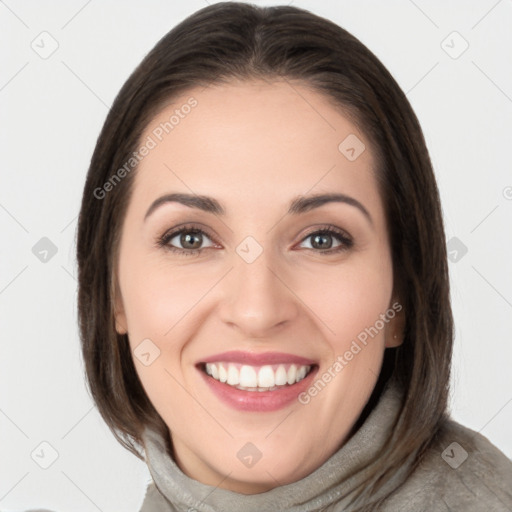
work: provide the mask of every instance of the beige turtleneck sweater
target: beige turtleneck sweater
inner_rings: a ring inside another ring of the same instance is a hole
[[[148,487],[140,512],[274,512],[278,511],[301,512],[358,512],[373,510],[369,505],[358,507],[348,505],[352,497],[352,491],[364,475],[364,470],[348,478],[356,466],[361,467],[382,446],[399,410],[401,393],[395,385],[389,384],[383,391],[379,401],[364,423],[343,446],[311,474],[298,481],[258,494],[246,495],[206,485],[185,475],[165,450],[165,441],[154,431],[146,429],[143,437],[146,450],[146,461],[153,480]],[[378,510],[385,512],[457,511],[464,512],[512,512],[512,462],[484,436],[449,419],[442,428],[435,445],[431,447],[416,470],[404,482],[400,474],[383,488],[378,495],[385,500]]]

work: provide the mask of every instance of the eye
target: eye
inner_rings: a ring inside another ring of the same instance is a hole
[[[313,250],[322,254],[331,254],[336,253],[350,249],[353,245],[353,240],[347,233],[337,228],[330,226],[326,227],[308,234],[303,240],[303,242],[311,238],[310,248],[306,247],[308,249]],[[333,248],[333,239],[338,240],[338,245]]]
[[[174,253],[187,256],[198,255],[205,249],[217,246],[212,241],[213,237],[204,230],[195,226],[183,226],[177,229],[167,232],[157,239],[157,246],[162,247]],[[310,247],[305,248],[325,255],[337,253],[350,249],[353,245],[353,240],[348,234],[337,228],[331,226],[327,226],[310,233],[304,238],[302,243],[311,238]],[[205,240],[210,241],[209,245],[203,246]],[[337,241],[338,245],[334,245]]]
[[[199,255],[205,248],[216,246],[212,243],[205,247],[201,247],[206,239],[211,241],[210,236],[203,230],[199,228],[191,226],[184,226],[178,229],[166,233],[157,240],[157,245],[177,254],[190,255]]]

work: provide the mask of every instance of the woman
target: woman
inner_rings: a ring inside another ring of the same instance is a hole
[[[85,185],[78,227],[79,315],[83,353],[90,390],[103,417],[120,443],[147,463],[153,478],[140,511],[276,510],[311,511],[512,510],[512,462],[481,435],[449,419],[447,401],[453,330],[443,224],[438,192],[421,128],[408,100],[384,66],[362,43],[334,23],[294,7],[262,8],[228,1],[201,9],[169,32],[144,59],[120,90],[99,137]]]

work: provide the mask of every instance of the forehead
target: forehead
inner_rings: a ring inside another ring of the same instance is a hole
[[[135,182],[136,194],[147,202],[154,200],[156,194],[175,191],[216,196],[225,204],[237,202],[247,206],[253,202],[260,207],[262,198],[281,202],[293,196],[310,192],[338,191],[358,196],[358,200],[374,203],[379,201],[373,170],[374,162],[369,140],[328,98],[304,85],[286,81],[268,83],[264,81],[250,81],[225,84],[191,89],[165,106],[146,127],[140,142],[152,147],[138,165]]]

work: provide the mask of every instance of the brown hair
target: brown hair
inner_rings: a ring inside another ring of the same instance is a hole
[[[138,146],[142,132],[163,104],[196,86],[228,82],[233,79],[296,80],[322,94],[346,115],[370,140],[377,165],[375,170],[385,207],[393,259],[395,285],[406,314],[402,346],[386,351],[377,391],[387,378],[395,379],[405,392],[399,418],[385,448],[375,459],[372,472],[361,494],[365,504],[372,503],[371,495],[394,475],[411,454],[417,462],[432,443],[446,413],[453,331],[444,230],[438,192],[430,160],[420,125],[405,95],[386,68],[359,40],[334,23],[302,9],[287,6],[261,7],[235,2],[221,2],[197,11],[166,34],[142,61],[125,83],[116,98],[98,139],[86,179],[77,231],[78,278],[79,282],[78,311],[82,349],[89,389],[102,416],[118,440],[143,460],[141,434],[144,427],[150,425],[168,439],[170,432],[148,398],[137,376],[126,335],[117,334],[114,321],[115,272],[121,227],[130,197],[135,169],[99,200],[97,192],[130,157]]]

